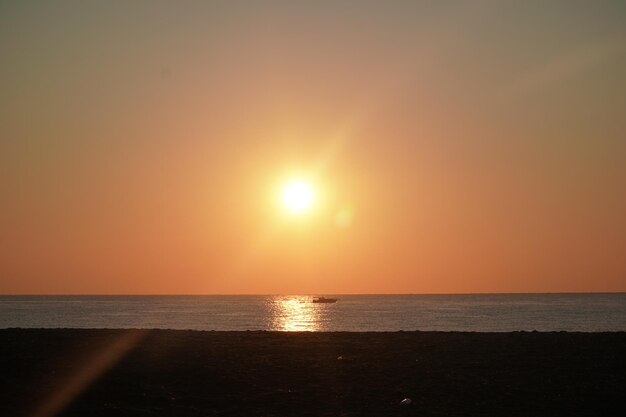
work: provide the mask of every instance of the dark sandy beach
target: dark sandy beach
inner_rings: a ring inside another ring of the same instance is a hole
[[[626,333],[459,333],[425,332],[369,333],[307,333],[102,330],[10,330],[0,330],[0,416],[257,416],[392,416],[397,415],[440,416],[626,416]],[[409,397],[414,404],[401,407],[400,400]]]

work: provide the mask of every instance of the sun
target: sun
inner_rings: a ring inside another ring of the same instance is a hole
[[[311,183],[303,179],[294,179],[289,181],[282,187],[280,196],[282,205],[288,212],[296,214],[310,211],[315,201],[315,193]]]

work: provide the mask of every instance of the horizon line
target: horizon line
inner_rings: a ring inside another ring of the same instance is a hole
[[[100,296],[140,297],[171,296],[320,296],[324,295],[347,296],[358,296],[379,295],[394,296],[417,295],[431,295],[435,296],[440,295],[564,295],[587,294],[626,294],[626,291],[564,291],[560,292],[477,292],[455,293],[430,293],[426,292],[422,293],[203,293],[199,294],[183,293],[20,293],[0,294],[0,297],[25,296],[56,296],[61,297],[84,296],[91,296],[95,297]]]

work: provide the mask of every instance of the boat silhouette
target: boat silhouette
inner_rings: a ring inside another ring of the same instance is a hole
[[[313,303],[336,303],[338,299],[334,298],[318,297],[317,297],[312,300]]]

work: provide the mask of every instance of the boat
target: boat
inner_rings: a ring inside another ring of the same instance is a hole
[[[317,297],[312,300],[313,303],[336,303],[338,299],[334,298],[318,297]]]

